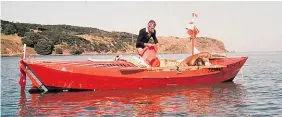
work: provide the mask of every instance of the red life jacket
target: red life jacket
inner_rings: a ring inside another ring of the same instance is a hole
[[[142,52],[139,54],[147,63],[148,64],[152,67],[159,67],[160,65],[160,61],[158,57],[156,56],[157,54],[158,47],[156,46],[152,46],[150,47],[146,46],[143,51],[144,52]]]

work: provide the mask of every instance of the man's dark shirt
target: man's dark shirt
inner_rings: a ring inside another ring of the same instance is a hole
[[[144,43],[148,43],[151,37],[153,38],[155,44],[159,42],[158,41],[156,37],[156,30],[154,30],[150,35],[149,32],[146,31],[146,28],[144,28],[139,31],[139,35],[136,43],[136,48],[145,48],[145,47]]]

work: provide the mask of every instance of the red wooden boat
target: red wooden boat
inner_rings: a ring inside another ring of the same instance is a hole
[[[233,80],[246,61],[248,57],[228,57],[226,58],[214,58],[210,60],[211,66],[190,66],[182,68],[174,67],[159,67],[141,68],[130,62],[118,60],[106,61],[73,60],[48,60],[26,59],[21,59],[20,61],[21,79],[25,79],[25,74],[27,74],[33,86],[44,91],[65,90],[98,90],[121,89],[137,89],[161,87],[172,86],[184,86],[206,84],[220,83]],[[26,80],[19,80],[22,82]]]

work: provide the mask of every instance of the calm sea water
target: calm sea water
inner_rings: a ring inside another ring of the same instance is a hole
[[[20,57],[1,57],[1,116],[278,116],[282,117],[282,52],[254,52],[252,53],[233,53],[228,55],[239,56],[248,56],[249,58],[245,64],[241,72],[239,72],[233,83],[224,83],[212,85],[189,87],[168,88],[133,90],[116,90],[93,92],[74,92],[52,93],[42,95],[40,94],[29,94],[30,82],[28,81],[26,90],[21,90],[18,84],[19,76],[18,61]],[[98,58],[113,58],[115,55],[96,55],[94,56],[43,56],[35,58],[56,59],[88,59],[89,57]],[[161,58],[183,58],[189,55],[177,54],[161,54]]]

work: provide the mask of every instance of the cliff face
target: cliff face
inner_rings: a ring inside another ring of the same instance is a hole
[[[20,55],[23,51],[23,45],[21,41],[21,37],[20,37],[16,35],[5,35],[1,34],[1,56],[11,56]],[[32,55],[32,54],[36,54],[36,53],[33,48],[27,47],[27,52]]]
[[[169,37],[158,37],[160,45],[160,47],[159,49],[161,53],[190,53],[192,52],[191,45],[192,42],[187,38]],[[224,43],[218,40],[207,37],[198,37],[196,40],[195,47],[201,52],[226,52],[226,50],[224,46]]]

